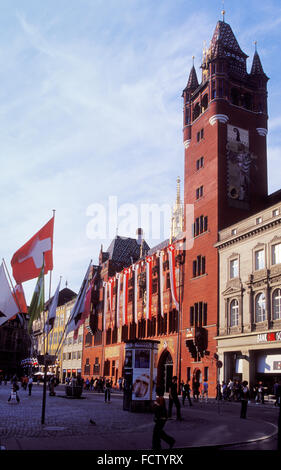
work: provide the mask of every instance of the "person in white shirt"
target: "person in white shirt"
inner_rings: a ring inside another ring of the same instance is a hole
[[[30,375],[28,382],[29,396],[31,396],[31,392],[33,384],[33,380],[31,376]]]

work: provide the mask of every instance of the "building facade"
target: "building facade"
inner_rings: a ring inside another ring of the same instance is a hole
[[[182,348],[184,352],[182,364],[183,373],[192,378],[208,379],[210,394],[215,395],[217,378],[216,341],[218,322],[218,291],[219,287],[218,272],[219,268],[217,250],[214,246],[218,239],[218,232],[224,228],[246,218],[263,207],[264,199],[267,195],[267,168],[266,145],[267,123],[267,78],[263,71],[258,53],[255,52],[250,73],[247,72],[247,55],[242,51],[230,26],[223,21],[218,21],[209,48],[203,51],[202,78],[200,85],[193,65],[186,87],[183,92],[183,136],[185,151],[185,181],[184,204],[194,206],[194,219],[185,217],[185,229],[187,233],[192,225],[193,244],[186,254],[183,307],[183,329],[189,337],[189,342],[184,338]],[[197,336],[201,337],[201,350],[194,351]]]
[[[281,194],[278,202],[246,219],[221,231],[217,245],[219,255],[220,301],[219,316],[218,355],[223,364],[221,371],[221,381],[230,379],[247,380],[251,386],[255,386],[261,380],[269,393],[273,393],[273,385],[276,379],[281,377]]]

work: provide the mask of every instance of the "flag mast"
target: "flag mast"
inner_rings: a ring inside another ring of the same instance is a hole
[[[41,424],[45,424],[45,418],[46,398],[47,376],[48,365],[47,362],[48,351],[46,351],[46,347],[48,346],[48,334],[47,334],[44,340],[44,353],[45,351],[44,358],[44,377],[43,394],[42,407]],[[50,308],[51,288],[53,266],[52,265],[52,270],[50,270],[49,281],[49,307],[47,308]],[[47,328],[49,333],[49,310],[48,313],[48,324]],[[53,218],[55,221],[55,214],[56,210],[53,209]],[[45,254],[43,251],[43,264],[44,262],[44,258]],[[45,329],[45,321],[44,323],[44,331]],[[43,277],[43,283],[44,281],[44,275]],[[43,332],[43,335],[45,335],[45,332]],[[53,225],[54,227],[54,222]]]

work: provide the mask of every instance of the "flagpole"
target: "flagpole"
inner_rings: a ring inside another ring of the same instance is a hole
[[[44,424],[45,422],[45,417],[46,399],[46,395],[47,375],[47,368],[46,357],[48,354],[48,350],[46,353],[46,340],[47,338],[45,336],[44,347],[44,352],[45,350],[44,359],[44,379],[43,390],[42,409],[41,420],[41,424]],[[43,290],[44,288],[44,277],[45,259],[45,252],[43,252]],[[44,306],[44,301],[43,304]]]

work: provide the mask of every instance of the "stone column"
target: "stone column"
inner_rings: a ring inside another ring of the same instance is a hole
[[[250,353],[248,349],[244,349],[241,351],[242,357],[243,355],[242,362],[242,378],[243,382],[245,379],[250,385],[250,370],[251,364],[250,357]]]

